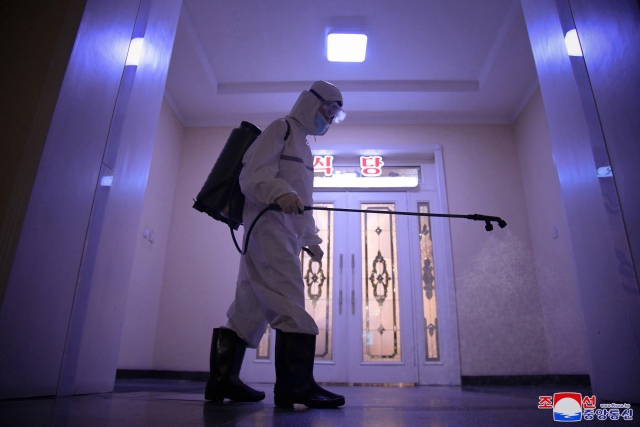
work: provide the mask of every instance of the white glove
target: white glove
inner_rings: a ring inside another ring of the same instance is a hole
[[[304,205],[303,203],[296,193],[289,193],[280,196],[274,200],[280,207],[285,214],[304,214]]]
[[[321,262],[323,257],[324,253],[320,246],[316,244],[317,245],[312,245],[308,246],[309,251],[313,254],[311,257],[312,260],[319,263]]]

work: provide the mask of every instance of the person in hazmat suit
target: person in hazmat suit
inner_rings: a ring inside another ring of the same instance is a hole
[[[276,330],[274,402],[277,406],[291,407],[296,403],[317,408],[332,408],[344,405],[344,397],[325,390],[315,382],[313,374],[316,336],[319,332],[316,323],[304,309],[304,286],[299,256],[301,249],[306,246],[313,255],[312,259],[319,262],[323,256],[312,213],[303,209],[313,204],[313,156],[307,139],[307,135],[324,135],[331,124],[341,121],[345,115],[342,95],[338,88],[326,81],[318,81],[301,93],[288,116],[274,121],[265,129],[245,153],[239,181],[245,200],[242,220],[249,225],[268,204],[277,203],[283,211],[268,211],[257,221],[247,244],[247,252],[241,259],[234,300],[227,312],[228,322],[224,328],[214,328],[210,356],[211,376],[204,395],[207,400],[221,401],[225,398],[238,401],[261,401],[266,394],[246,385],[238,378],[246,347],[256,348],[268,324]]]

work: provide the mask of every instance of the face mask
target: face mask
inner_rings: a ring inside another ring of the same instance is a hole
[[[315,116],[314,117],[314,123],[318,129],[318,133],[315,134],[317,135],[324,135],[327,131],[330,125],[330,123],[324,118],[320,112],[316,112]]]

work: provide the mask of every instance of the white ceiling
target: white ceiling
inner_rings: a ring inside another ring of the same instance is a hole
[[[301,90],[308,89],[313,81],[322,79],[334,83],[342,90],[347,116],[344,124],[512,123],[537,87],[537,76],[519,0],[330,0],[320,1],[298,0],[185,0],[182,7],[167,82],[166,97],[185,126],[237,126],[243,119],[262,126],[288,113]],[[333,30],[361,30],[368,36],[367,59],[361,63],[333,63],[326,60],[326,35]]]

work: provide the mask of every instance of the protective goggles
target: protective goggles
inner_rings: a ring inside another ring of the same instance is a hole
[[[339,123],[343,121],[346,116],[346,113],[339,103],[336,101],[327,101],[314,90],[312,89],[309,91],[316,96],[322,103],[321,108],[328,119],[332,119],[332,123]]]

